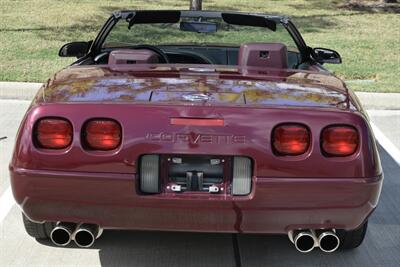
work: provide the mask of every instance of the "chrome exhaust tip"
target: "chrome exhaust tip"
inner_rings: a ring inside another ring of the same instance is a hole
[[[77,246],[83,248],[87,248],[91,247],[94,243],[99,234],[99,227],[98,225],[90,224],[81,224],[76,230],[73,235],[73,238]]]
[[[335,251],[339,248],[340,244],[340,240],[339,238],[334,231],[325,231],[320,234],[318,238],[318,241],[320,249],[324,252],[330,253]]]
[[[300,232],[294,239],[294,244],[297,250],[303,253],[307,253],[312,251],[316,245],[315,239],[311,233],[307,231],[308,232]]]
[[[314,247],[318,246],[317,239],[314,231],[310,230],[303,230],[299,231],[292,231],[288,232],[289,238],[293,243],[294,244],[296,249],[300,252],[305,253],[311,252],[314,248]]]
[[[53,243],[54,244],[58,246],[65,246],[69,244],[72,239],[71,238],[73,233],[76,228],[76,224],[72,223],[68,223],[59,222],[56,226],[51,232],[50,234],[50,238]]]

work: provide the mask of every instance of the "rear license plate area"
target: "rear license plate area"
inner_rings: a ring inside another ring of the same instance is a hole
[[[194,155],[167,155],[161,157],[161,164],[163,172],[162,177],[165,185],[164,190],[167,192],[196,192],[200,193],[204,192],[208,193],[219,194],[226,192],[231,176],[231,157],[224,156]]]
[[[139,184],[140,192],[146,194],[200,194],[229,195],[242,196],[250,194],[252,186],[252,162],[250,158],[241,156],[191,155],[165,155],[149,154],[141,156],[139,163]]]

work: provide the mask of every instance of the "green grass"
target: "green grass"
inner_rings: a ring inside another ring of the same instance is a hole
[[[250,1],[234,0],[204,0],[203,8],[213,10],[237,10],[289,15],[299,28],[308,44],[314,47],[327,47],[339,51],[343,58],[343,65],[326,65],[340,77],[347,80],[372,80],[372,82],[354,82],[349,84],[352,89],[363,91],[388,92],[400,92],[400,81],[397,77],[400,69],[400,32],[398,28],[400,21],[399,14],[391,13],[375,13],[367,10],[363,11],[352,11],[337,7],[344,1],[338,0],[331,1],[319,0],[254,0]],[[187,9],[189,0],[149,1],[95,1],[91,0],[71,1],[55,1],[33,0],[29,1],[3,0],[0,6],[0,53],[1,57],[0,66],[0,80],[7,81],[24,81],[43,82],[57,70],[72,62],[74,59],[62,59],[57,56],[58,50],[63,44],[70,41],[87,40],[93,39],[111,12],[120,9]]]

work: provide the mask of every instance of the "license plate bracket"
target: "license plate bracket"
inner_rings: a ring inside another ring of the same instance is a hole
[[[163,192],[186,193],[184,192],[197,193],[227,194],[226,193],[229,189],[230,183],[232,176],[232,157],[228,156],[200,155],[163,155],[161,158],[161,178],[164,184],[163,188]]]

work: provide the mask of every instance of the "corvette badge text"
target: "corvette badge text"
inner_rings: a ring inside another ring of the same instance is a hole
[[[146,139],[157,142],[183,143],[196,144],[245,144],[247,141],[245,136],[241,135],[227,135],[211,134],[181,133],[172,133],[162,132],[160,133],[149,133],[146,135]]]

